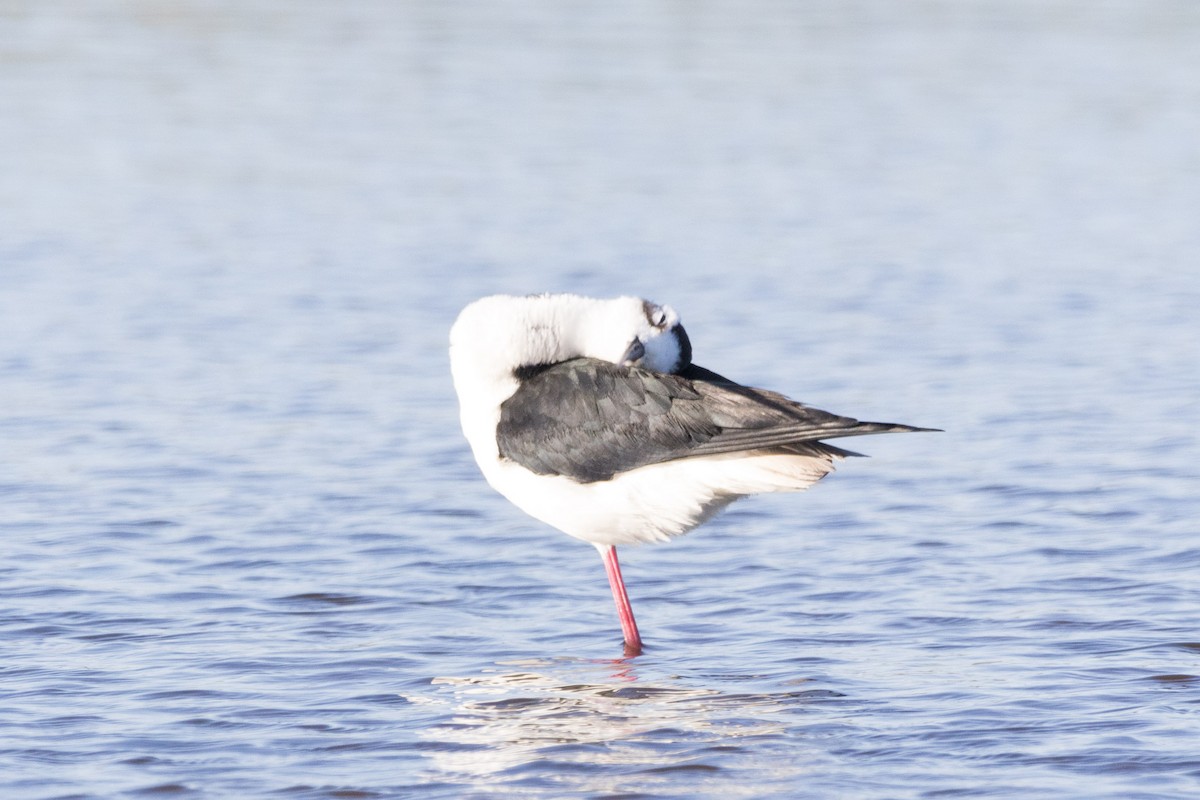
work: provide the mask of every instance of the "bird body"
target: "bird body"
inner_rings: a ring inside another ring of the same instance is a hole
[[[887,423],[864,422],[811,408],[774,392],[743,386],[691,363],[691,343],[673,309],[633,297],[599,300],[571,295],[499,296],[481,299],[463,309],[451,331],[451,364],[463,430],[484,476],[493,487],[528,514],[572,536],[594,544],[604,558],[626,638],[627,651],[640,652],[640,642],[616,559],[616,545],[662,541],[689,531],[738,498],[758,493],[800,491],[831,472],[834,461],[854,454],[820,439],[923,429]]]

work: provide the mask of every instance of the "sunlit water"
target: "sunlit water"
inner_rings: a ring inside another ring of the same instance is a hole
[[[104,4],[8,2],[0,12],[0,793],[5,798],[155,797],[1190,797],[1200,793],[1200,512],[1197,452],[1200,404],[1200,9],[1186,2],[408,4],[130,1]],[[481,294],[544,290],[640,294],[677,307],[702,365],[841,413],[947,429],[855,441],[865,453],[805,495],[751,499],[681,541],[621,553],[647,653],[623,660],[616,617],[596,552],[523,516],[485,486],[459,433],[444,349],[457,309]]]

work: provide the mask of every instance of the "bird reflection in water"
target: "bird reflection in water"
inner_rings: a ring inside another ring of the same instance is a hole
[[[726,693],[716,689],[673,685],[668,680],[645,679],[634,662],[624,659],[608,661],[560,660],[524,660],[501,664],[493,675],[433,678],[433,696],[408,699],[427,704],[454,704],[452,721],[429,728],[425,734],[434,745],[429,752],[441,780],[492,782],[501,774],[519,783],[524,766],[537,764],[540,771],[551,761],[564,766],[571,781],[588,784],[590,775],[601,782],[590,790],[613,791],[611,771],[590,773],[588,766],[626,766],[638,775],[637,791],[646,791],[655,774],[676,769],[715,770],[722,754],[750,739],[773,738],[785,734],[784,713],[798,704],[841,698],[836,691],[808,689],[771,694]],[[663,745],[669,741],[674,765],[663,764]],[[681,761],[679,743],[689,744]]]

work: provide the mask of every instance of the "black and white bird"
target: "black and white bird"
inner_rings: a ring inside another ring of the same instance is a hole
[[[477,300],[461,312],[450,333],[451,368],[460,406],[461,426],[488,483],[526,513],[574,537],[594,544],[603,558],[623,630],[627,655],[640,654],[642,645],[617,560],[616,546],[661,541],[687,532],[742,496],[803,490],[833,470],[833,461],[855,454],[820,440],[888,432],[931,430],[899,424],[864,422],[812,408],[770,391],[743,386],[691,363],[691,344],[675,310],[639,298],[593,299],[565,293],[521,297],[498,295]]]

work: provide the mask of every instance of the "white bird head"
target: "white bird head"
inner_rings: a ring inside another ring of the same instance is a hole
[[[689,365],[691,360],[691,344],[677,314],[671,307],[658,305],[650,301],[631,297],[624,297],[611,300],[597,302],[581,329],[582,355],[625,365],[634,365],[658,372],[672,372]]]
[[[567,294],[545,294],[521,297],[499,295],[487,297],[468,305],[460,314],[451,331],[451,358],[457,381],[468,369],[476,375],[510,376],[519,368],[552,364],[582,356],[664,372],[676,371],[691,363],[691,345],[675,310],[633,296],[602,300]]]

